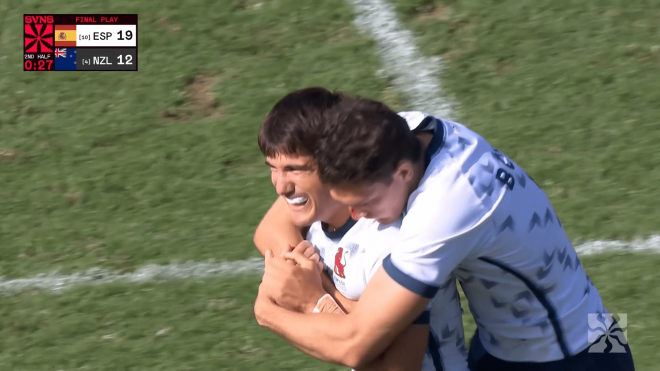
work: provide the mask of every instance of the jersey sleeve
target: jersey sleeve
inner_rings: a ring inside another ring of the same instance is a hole
[[[401,285],[421,296],[431,298],[435,296],[441,284],[449,279],[452,271],[478,247],[485,241],[488,229],[484,221],[490,214],[490,210],[484,206],[465,175],[458,168],[452,171],[443,171],[444,176],[426,182],[423,189],[419,189],[412,195],[406,216],[404,217],[398,241],[391,254],[384,259],[383,266],[391,278]],[[446,164],[457,168],[457,165]]]
[[[370,234],[371,237],[366,248],[373,253],[368,254],[369,259],[364,261],[365,267],[365,283],[367,284],[383,264],[384,259],[389,256],[398,238],[401,224],[401,220],[387,226],[378,226],[376,230]],[[430,314],[431,302],[425,310],[418,318],[413,321],[412,325],[428,325],[430,322]]]

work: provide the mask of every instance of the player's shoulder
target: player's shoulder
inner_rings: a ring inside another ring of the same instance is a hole
[[[438,121],[434,136],[442,136],[443,143],[440,148],[431,155],[423,176],[417,188],[410,196],[406,213],[405,229],[425,228],[430,223],[438,223],[442,221],[443,226],[433,227],[439,233],[445,234],[454,231],[464,230],[476,224],[492,211],[503,193],[502,184],[496,181],[497,166],[492,160],[492,147],[482,138],[461,124],[436,118]]]
[[[430,190],[438,196],[453,203],[463,201],[472,204],[474,196],[483,202],[490,203],[486,198],[498,199],[501,193],[500,189],[502,184],[495,181],[502,166],[509,163],[507,159],[487,142],[484,138],[464,125],[450,120],[435,118],[436,122],[434,136],[441,136],[442,142],[438,149],[430,157],[429,162],[420,184],[419,190]]]
[[[322,236],[325,237],[325,233],[323,230],[322,223],[319,221],[312,223],[307,232],[307,237],[306,239],[314,243],[314,241],[318,241]]]
[[[402,221],[402,217],[399,217],[396,221],[388,224],[381,224],[375,221],[373,223],[370,228],[373,234],[378,237],[384,239],[390,239],[395,238],[398,234],[401,227]]]
[[[490,209],[474,189],[469,178],[455,169],[450,170],[445,167],[444,171],[426,179],[410,196],[406,210],[402,229],[428,229],[430,225],[435,226],[431,229],[437,231],[445,231],[452,226],[462,229],[467,225],[473,224],[488,213]],[[450,167],[456,167],[452,163]]]
[[[355,234],[362,240],[377,240],[381,241],[395,238],[398,234],[401,226],[402,218],[400,218],[394,222],[389,224],[379,224],[375,219],[361,218],[356,224]]]
[[[319,221],[312,223],[308,229],[309,233],[314,233],[323,232],[322,223]]]
[[[408,124],[411,131],[417,129],[424,120],[431,115],[420,111],[403,111],[398,113],[398,115],[404,118]]]
[[[410,129],[413,131],[425,130],[425,128],[438,128],[443,136],[442,148],[446,150],[450,148],[455,151],[456,148],[460,148],[462,151],[473,149],[478,145],[483,149],[490,146],[486,140],[478,134],[463,124],[444,118],[419,111],[402,111],[397,114],[405,119]],[[428,124],[432,121],[439,124]]]

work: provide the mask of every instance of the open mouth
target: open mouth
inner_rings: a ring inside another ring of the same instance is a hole
[[[308,198],[306,197],[301,197],[290,198],[286,197],[285,198],[288,204],[294,206],[300,206],[304,205],[308,202]]]

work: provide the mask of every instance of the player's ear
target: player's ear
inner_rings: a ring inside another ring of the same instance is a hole
[[[414,167],[412,162],[404,160],[400,162],[395,171],[393,175],[393,178],[397,179],[405,183],[412,181],[414,174]]]

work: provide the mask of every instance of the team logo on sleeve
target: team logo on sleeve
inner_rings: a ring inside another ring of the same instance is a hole
[[[344,248],[340,247],[339,247],[335,256],[334,272],[336,276],[346,279],[345,278],[344,270],[346,265],[346,259],[349,252],[348,250],[344,250]]]

